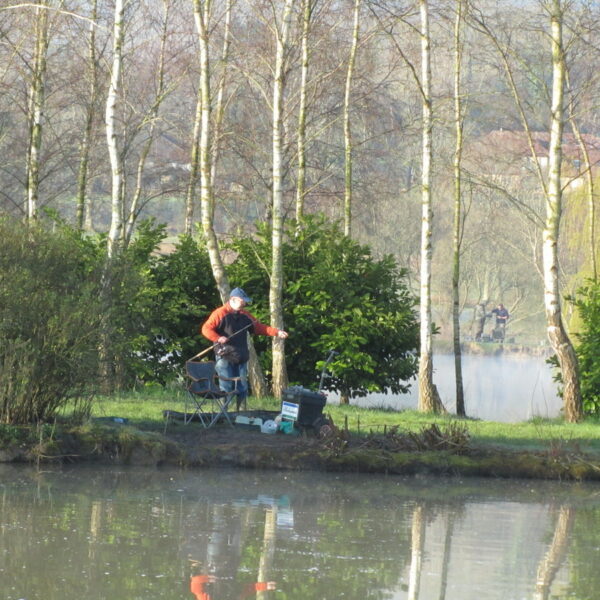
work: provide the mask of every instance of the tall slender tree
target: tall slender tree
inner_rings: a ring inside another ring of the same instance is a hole
[[[206,243],[214,278],[221,297],[224,301],[228,299],[230,288],[214,227],[214,212],[215,208],[212,175],[212,163],[213,137],[211,117],[211,100],[209,38],[211,11],[211,0],[194,0],[194,15],[200,50],[200,77],[201,117],[199,147],[200,196],[201,202],[202,228]]]
[[[155,134],[159,119],[159,110],[168,93],[165,71],[166,52],[169,30],[169,23],[171,4],[171,0],[162,0],[163,11],[160,38],[160,46],[156,76],[156,94],[153,102],[143,123],[148,123],[148,129],[137,161],[135,185],[123,229],[123,245],[127,246],[133,234],[135,224],[139,213],[143,189],[143,178],[148,157],[155,140]],[[125,199],[122,200],[125,208]]]
[[[47,66],[48,34],[49,21],[48,16],[49,8],[47,0],[41,0],[35,9],[35,44],[29,93],[28,117],[29,121],[29,149],[27,159],[27,216],[30,221],[37,217],[40,173],[40,155],[42,143],[42,135],[45,95],[45,83]]]
[[[583,410],[577,357],[563,323],[559,287],[559,269],[558,250],[562,203],[561,169],[562,165],[562,140],[565,117],[564,102],[565,76],[565,51],[563,43],[563,25],[566,3],[561,0],[550,0],[546,5],[550,19],[552,59],[552,97],[550,131],[548,185],[546,199],[546,216],[543,234],[543,250],[544,296],[548,337],[560,364],[564,389],[563,396],[564,416],[568,422],[578,422],[583,416]]]
[[[419,394],[418,407],[420,411],[436,413],[445,411],[433,379],[433,358],[432,341],[433,329],[431,303],[432,230],[433,222],[432,197],[432,159],[433,113],[431,87],[431,69],[429,15],[428,0],[419,0],[421,27],[420,31],[421,41],[421,77],[422,99],[422,171],[421,194],[422,213],[421,232],[420,287],[420,355],[418,380],[419,384]]]
[[[533,600],[547,600],[550,596],[551,586],[567,554],[575,519],[575,508],[567,505],[562,505],[558,510],[554,534],[550,545],[545,555],[538,565],[535,589]]]
[[[105,117],[107,142],[111,169],[111,221],[107,241],[109,259],[118,254],[122,237],[123,223],[122,201],[123,189],[123,163],[121,154],[119,150],[118,135],[117,110],[121,80],[121,75],[123,60],[123,56],[125,0],[115,0],[113,28],[113,46],[112,69],[106,103]]]
[[[296,193],[296,218],[299,228],[301,223],[304,213],[304,204],[306,184],[306,134],[307,100],[307,86],[309,70],[310,53],[309,52],[309,39],[312,13],[314,0],[302,0],[302,23],[301,46],[301,72],[300,97],[298,115],[297,150],[298,158],[298,169]]]
[[[462,231],[462,174],[461,170],[463,143],[463,110],[461,80],[462,54],[463,0],[456,0],[456,10],[454,32],[454,114],[455,136],[454,169],[454,208],[453,241],[452,301],[453,341],[455,368],[456,403],[456,413],[461,416],[465,416],[465,408],[462,369],[462,361],[460,337],[460,262]]]
[[[563,394],[563,410],[566,421],[579,422],[583,414],[577,357],[562,318],[559,278],[559,236],[562,208],[562,149],[564,124],[567,118],[564,98],[566,74],[565,46],[563,36],[563,26],[566,13],[574,6],[567,0],[540,0],[539,4],[549,19],[549,34],[551,53],[552,77],[548,153],[548,172],[544,172],[543,163],[536,149],[536,141],[527,112],[527,103],[518,86],[517,75],[510,60],[516,52],[509,44],[503,43],[489,25],[486,15],[481,11],[473,13],[475,26],[485,33],[499,54],[506,77],[524,132],[531,158],[530,162],[537,176],[546,214],[542,218],[528,207],[517,201],[517,205],[528,212],[532,221],[541,223],[542,233],[542,270],[547,336],[559,362],[564,387]]]
[[[266,508],[265,513],[265,521],[262,547],[260,553],[258,569],[258,581],[265,582],[272,578],[273,561],[276,549],[277,519],[278,505],[274,504],[270,507]],[[270,597],[267,590],[261,590],[256,593],[257,600],[266,600]]]
[[[344,163],[345,169],[344,180],[345,184],[344,189],[344,234],[350,238],[352,229],[352,139],[350,111],[351,105],[351,96],[352,84],[359,38],[360,12],[361,0],[354,0],[352,40],[346,75],[344,98],[344,137],[345,159]]]
[[[216,174],[216,169],[219,159],[222,145],[223,127],[225,112],[225,93],[227,80],[231,39],[231,28],[232,8],[233,0],[226,0],[224,23],[223,42],[220,59],[221,69],[217,88],[214,124],[214,128],[211,169],[211,179],[214,185]]]
[[[276,53],[273,86],[272,117],[272,259],[269,297],[271,325],[279,329],[284,329],[283,322],[282,295],[284,274],[283,269],[284,202],[284,190],[283,186],[284,170],[283,160],[284,144],[283,114],[284,106],[284,94],[286,61],[288,49],[288,39],[294,0],[285,0],[280,23],[275,18]],[[287,372],[285,362],[285,348],[283,339],[274,336],[272,343],[273,359],[273,393],[279,398],[287,384]]]
[[[417,503],[413,510],[411,532],[411,556],[407,596],[408,600],[418,600],[419,596],[420,583],[422,572],[423,559],[425,544],[427,511],[423,504]]]
[[[87,72],[89,79],[89,96],[85,108],[85,123],[84,132],[80,148],[80,155],[77,181],[76,224],[79,229],[83,229],[85,223],[91,230],[91,212],[87,196],[89,169],[89,163],[97,105],[99,87],[98,78],[98,64],[96,46],[97,8],[97,0],[92,0],[90,12],[90,19],[88,41]]]
[[[186,188],[185,211],[185,218],[184,231],[186,235],[191,236],[193,232],[194,216],[194,207],[196,200],[196,190],[198,178],[199,166],[199,146],[202,121],[202,96],[201,87],[199,84],[196,96],[196,103],[192,135],[190,157],[190,171]]]

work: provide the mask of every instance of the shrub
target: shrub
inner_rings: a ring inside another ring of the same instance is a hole
[[[587,285],[578,290],[577,296],[574,301],[578,309],[582,322],[582,331],[578,336],[578,343],[576,350],[580,366],[581,386],[584,410],[587,414],[600,416],[600,362],[598,358],[600,354],[600,282],[589,281]]]
[[[101,320],[99,293],[101,276],[99,254],[94,244],[68,228],[60,226],[52,233],[40,225],[26,226],[5,218],[0,223],[0,235],[3,242],[0,248],[0,422],[8,425],[48,420],[73,396],[81,397],[86,389],[93,387],[98,371],[98,336]]]
[[[318,375],[330,350],[340,352],[328,366],[333,376],[326,380],[324,388],[338,391],[345,397],[361,396],[373,391],[388,389],[395,393],[405,392],[408,386],[407,381],[416,374],[417,366],[415,351],[418,345],[418,326],[414,310],[415,299],[406,287],[406,272],[398,267],[392,256],[375,259],[368,248],[344,236],[337,225],[328,224],[322,217],[307,218],[298,234],[290,227],[283,250],[285,279],[283,294],[285,328],[292,334],[286,342],[286,360],[290,381],[316,388]],[[255,238],[239,237],[230,245],[238,257],[229,269],[231,282],[241,286],[257,300],[252,310],[258,318],[268,323],[268,308],[267,304],[269,280],[266,266],[270,265],[271,245],[270,229],[261,225]],[[270,362],[270,350],[263,354],[263,365],[267,373]],[[256,338],[257,347],[265,348],[268,344],[264,339]]]
[[[212,308],[220,303],[207,252],[202,242],[198,242],[188,236],[181,236],[172,253],[161,255],[148,255],[145,262],[140,262],[137,268],[143,280],[143,288],[138,293],[132,306],[135,316],[128,321],[138,323],[134,339],[132,360],[135,359],[135,372],[138,380],[165,383],[177,376],[185,359],[189,358],[199,351],[199,344],[209,343],[199,335],[199,324],[206,319]]]

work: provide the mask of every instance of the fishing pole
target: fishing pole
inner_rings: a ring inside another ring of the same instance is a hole
[[[213,345],[207,348],[194,356],[188,360],[193,360],[199,358],[203,356],[215,348],[219,343],[214,343]],[[255,321],[253,321],[241,329],[237,331],[228,337],[228,341],[240,333],[255,325]]]

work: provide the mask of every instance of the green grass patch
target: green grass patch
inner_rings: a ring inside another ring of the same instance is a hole
[[[566,423],[559,419],[548,420],[537,418],[532,421],[512,424],[464,419],[459,419],[452,415],[434,415],[410,410],[394,411],[389,409],[363,408],[351,405],[327,405],[323,411],[330,415],[338,428],[346,428],[354,434],[382,433],[394,426],[407,431],[419,431],[432,424],[443,427],[457,421],[467,426],[473,446],[494,447],[506,450],[539,450],[572,451],[600,454],[600,423],[594,419],[577,424]],[[92,417],[120,417],[128,420],[129,425],[148,431],[163,431],[165,427],[164,410],[184,412],[186,408],[186,392],[178,386],[166,388],[153,386],[113,396],[96,398],[92,406]],[[261,398],[249,397],[248,410],[279,410],[281,404],[273,398]]]

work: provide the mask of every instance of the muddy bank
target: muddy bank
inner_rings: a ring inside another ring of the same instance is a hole
[[[124,425],[95,424],[63,431],[55,431],[52,436],[33,443],[6,444],[0,451],[0,462],[53,463],[89,463],[123,465],[169,466],[180,468],[221,468],[226,467],[264,469],[314,470],[409,475],[478,476],[501,478],[525,478],[555,480],[600,480],[600,457],[549,447],[548,451],[530,452],[502,450],[490,447],[477,447],[468,440],[432,429],[405,437],[390,433],[386,435],[354,436],[338,431],[323,439],[308,435],[262,434],[256,431],[220,426],[207,431],[198,426],[171,425],[164,433],[146,432]]]

